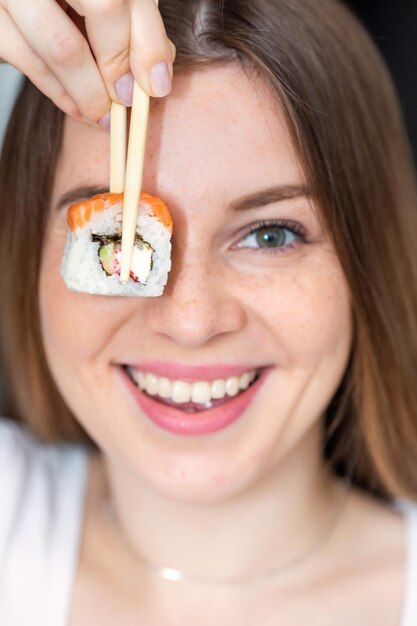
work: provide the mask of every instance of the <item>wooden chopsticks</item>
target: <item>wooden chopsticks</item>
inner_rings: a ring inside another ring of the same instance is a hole
[[[135,239],[138,211],[142,182],[147,131],[149,111],[150,98],[135,81],[134,86],[127,154],[126,161],[126,107],[113,102],[111,110],[110,191],[117,193],[124,192],[124,199],[122,223],[121,262],[120,280],[126,283],[129,279],[133,249]],[[158,7],[158,0],[155,1]]]
[[[123,216],[122,220],[121,263],[120,279],[124,282],[129,281],[132,255],[136,231],[139,201],[141,191],[148,121],[150,98],[139,86],[135,80],[134,86],[127,154],[126,160],[126,107],[112,102],[111,113],[110,144],[110,191],[116,193],[124,193]]]
[[[111,108],[110,135],[110,192],[115,193],[121,193],[124,191],[125,183],[126,152],[126,107],[113,101]]]
[[[121,257],[121,269],[120,278],[124,283],[129,280],[132,255],[135,237],[139,202],[141,190],[145,152],[148,121],[150,98],[139,86],[135,80],[134,87],[127,155],[124,194],[124,202],[122,228]]]

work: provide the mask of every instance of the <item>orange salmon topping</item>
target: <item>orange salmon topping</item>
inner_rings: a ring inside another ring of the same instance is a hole
[[[140,195],[140,203],[144,203],[150,207],[155,217],[157,217],[159,220],[169,231],[172,235],[173,229],[173,223],[171,215],[167,207],[163,201],[158,197],[149,195],[143,191]]]
[[[80,201],[69,206],[67,210],[67,221],[69,229],[73,232],[78,228],[84,227],[91,219],[93,213],[102,211],[116,204],[123,204],[123,193],[108,193],[96,195],[89,199]],[[142,192],[140,196],[140,203],[146,204],[149,207],[153,214],[169,231],[172,235],[173,227],[172,218],[168,209],[164,202],[158,197]]]

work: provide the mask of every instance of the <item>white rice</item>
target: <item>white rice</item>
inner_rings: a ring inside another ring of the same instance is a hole
[[[102,267],[98,254],[101,243],[92,241],[92,234],[103,235],[121,234],[122,205],[115,205],[100,212],[93,213],[91,221],[82,228],[78,228],[73,232],[68,232],[61,268],[61,274],[68,288],[74,291],[100,295],[131,296],[144,296],[149,297],[162,295],[171,267],[171,250],[170,233],[158,219],[146,213],[146,206],[141,205],[138,217],[136,231],[144,240],[150,244],[154,251],[152,255],[152,268],[145,285],[131,279],[126,283],[122,282],[117,274],[109,276]]]

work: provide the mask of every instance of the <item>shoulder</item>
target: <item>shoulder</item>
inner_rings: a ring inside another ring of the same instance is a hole
[[[417,502],[396,499],[390,502],[380,501],[361,491],[353,490],[347,517],[347,537],[346,544],[349,548],[348,560],[354,566],[352,570],[361,582],[363,593],[362,604],[369,617],[370,624],[377,616],[378,624],[398,623],[402,626],[410,626],[417,623],[417,596],[415,592],[417,588]]]
[[[23,526],[25,517],[30,517],[33,524],[39,518],[48,513],[58,513],[57,509],[63,488],[70,489],[81,481],[86,470],[87,453],[85,448],[67,443],[49,444],[41,441],[24,426],[10,419],[0,418],[0,490],[2,502],[0,517],[0,559],[2,546],[12,532]]]
[[[20,500],[22,491],[30,484],[37,481],[39,472],[46,473],[49,465],[52,461],[51,455],[52,447],[48,450],[45,444],[40,441],[24,426],[10,419],[0,418],[0,465],[1,469],[0,476],[0,491],[2,495],[2,516],[4,528],[4,519],[8,512],[17,507]]]
[[[392,504],[392,508],[402,518],[404,527],[403,532],[403,544],[406,563],[406,571],[408,581],[412,580],[415,588],[417,589],[417,501],[401,499],[395,499]],[[417,595],[416,597],[416,620],[417,618]]]
[[[409,525],[414,525],[417,521],[417,495],[416,497],[416,501],[407,500],[403,499],[398,499],[393,502],[393,508],[402,514]]]
[[[0,417],[0,492],[2,496],[2,507],[0,518],[4,519],[7,512],[23,510],[28,502],[47,497],[53,497],[53,492],[64,482],[68,483],[77,478],[85,469],[87,457],[87,450],[81,446],[62,442],[51,444],[46,443],[38,439],[27,427],[9,419]]]
[[[24,621],[31,612],[46,611],[46,599],[53,591],[58,601],[49,605],[48,611],[60,610],[65,603],[65,594],[69,584],[82,518],[84,493],[88,466],[87,448],[69,443],[48,444],[41,441],[25,427],[9,419],[0,418],[0,488],[1,498],[0,521],[0,623],[29,623]],[[24,592],[26,604],[22,605],[17,600]],[[2,619],[6,614],[9,621]]]
[[[0,418],[0,487],[1,499],[0,522],[0,566],[5,553],[9,553],[14,542],[23,542],[35,537],[36,531],[40,534],[56,519],[62,518],[66,502],[71,503],[82,488],[87,468],[87,452],[85,448],[68,443],[48,444],[41,441],[24,426],[10,419]]]
[[[56,450],[60,444],[48,444],[43,442],[34,435],[26,425],[9,418],[4,417],[0,417],[0,464],[5,467],[8,463],[8,469],[12,471],[21,465],[24,461],[28,462],[54,456]]]
[[[36,485],[42,477],[46,479],[49,475],[56,481],[62,479],[66,474],[71,472],[76,465],[82,463],[81,459],[87,453],[82,447],[63,442],[48,444],[38,439],[26,426],[6,418],[0,417],[0,491],[4,504],[4,498],[15,496],[23,488],[27,489],[28,485]]]
[[[397,500],[395,504],[396,508],[401,511],[405,519],[405,554],[406,566],[405,570],[404,601],[401,626],[411,626],[417,623],[417,521],[417,503],[404,500]]]
[[[25,427],[20,425],[13,420],[4,417],[0,417],[0,458],[3,462],[10,452],[14,451],[19,448],[24,440],[34,438],[26,431]]]

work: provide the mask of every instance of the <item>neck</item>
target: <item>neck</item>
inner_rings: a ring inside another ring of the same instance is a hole
[[[156,491],[128,468],[115,460],[103,456],[101,471],[101,503],[108,496],[113,503],[117,517],[117,529],[133,554],[153,565],[171,567],[203,579],[235,579],[279,568],[308,550],[319,537],[331,517],[335,500],[334,481],[326,470],[320,454],[318,429],[306,437],[284,458],[276,462],[273,467],[264,468],[264,474],[248,488],[231,497],[212,502],[178,500]]]

